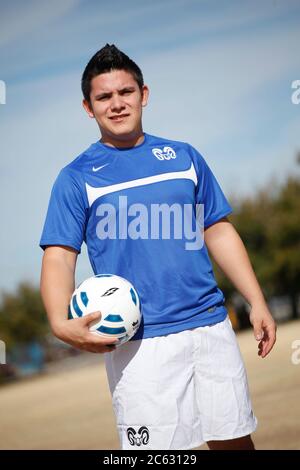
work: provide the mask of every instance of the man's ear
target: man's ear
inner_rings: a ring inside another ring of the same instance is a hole
[[[142,92],[142,105],[143,107],[147,105],[149,94],[149,89],[147,85],[143,85]]]
[[[89,116],[89,117],[93,118],[95,117],[90,102],[85,99],[83,99],[82,104],[85,110]]]

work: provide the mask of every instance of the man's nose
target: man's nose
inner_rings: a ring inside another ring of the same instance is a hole
[[[111,105],[111,109],[115,111],[122,110],[124,108],[124,104],[122,99],[123,98],[118,95],[114,95],[112,98]]]

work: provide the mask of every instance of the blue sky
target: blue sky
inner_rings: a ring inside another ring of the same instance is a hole
[[[23,278],[38,283],[42,251],[37,247],[53,181],[61,168],[99,138],[97,125],[85,115],[81,105],[80,79],[83,69],[91,56],[106,43],[114,43],[136,61],[143,70],[145,81],[150,86],[150,101],[144,112],[144,129],[150,133],[189,142],[201,152],[215,173],[227,196],[253,193],[272,178],[282,181],[287,174],[295,171],[295,154],[300,148],[300,105],[291,104],[292,82],[300,78],[300,4],[298,0],[226,0],[165,0],[147,2],[118,0],[52,0],[0,1],[0,79],[6,83],[6,105],[0,104],[0,179],[2,224],[1,241],[2,246],[0,288],[12,290]],[[81,280],[91,274],[84,250],[78,264],[77,280]]]

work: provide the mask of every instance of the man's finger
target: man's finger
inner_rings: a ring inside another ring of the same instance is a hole
[[[270,338],[265,345],[264,350],[264,357],[271,351],[274,345],[276,340],[275,337],[272,339]]]
[[[96,333],[90,332],[86,337],[89,342],[94,345],[107,345],[116,344],[119,342],[118,338],[112,337],[103,336]]]
[[[88,325],[93,322],[98,321],[100,320],[102,316],[100,311],[96,311],[82,317],[83,323],[86,325]]]
[[[259,341],[263,338],[264,334],[262,329],[261,327],[261,323],[259,322],[255,322],[253,325],[254,335],[256,340]]]
[[[269,325],[265,330],[265,334],[263,340],[261,341],[262,345],[262,350],[260,354],[263,358],[267,356],[272,349],[276,341],[276,329],[275,325]]]

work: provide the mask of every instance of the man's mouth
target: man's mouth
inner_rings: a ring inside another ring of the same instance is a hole
[[[123,114],[119,115],[111,116],[109,119],[113,120],[114,122],[118,122],[123,120],[124,119],[130,115],[128,114]]]

